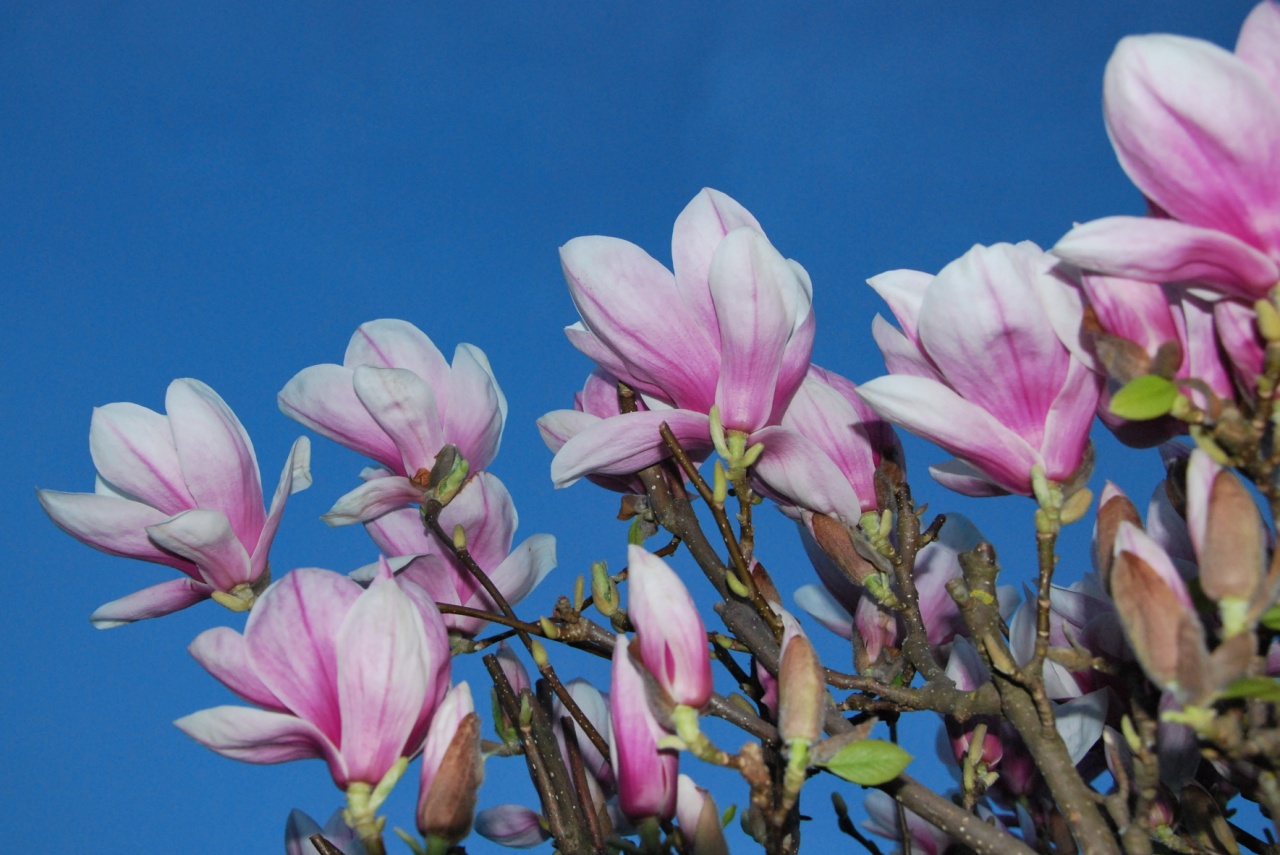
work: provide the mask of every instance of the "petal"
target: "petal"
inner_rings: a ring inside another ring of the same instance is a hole
[[[336,784],[344,790],[348,781],[342,759],[330,741],[311,723],[287,714],[234,706],[221,706],[197,712],[176,720],[174,725],[201,744],[228,758],[256,764],[272,764],[301,759],[321,758],[326,760]]]
[[[500,479],[488,472],[482,472],[469,480],[441,514],[440,519],[443,530],[451,532],[460,524],[466,533],[468,550],[480,566],[490,572],[508,556],[518,523],[518,515],[509,491]]]
[[[445,443],[445,439],[434,393],[424,380],[406,369],[361,366],[355,369],[353,384],[356,395],[380,427],[394,442],[400,454],[401,471],[411,476],[421,469],[430,469],[436,456]]]
[[[381,552],[388,557],[433,554],[440,551],[432,537],[425,531],[420,511],[415,507],[402,507],[379,516],[365,523],[366,530]],[[463,493],[468,489],[469,485],[463,488]]]
[[[1140,280],[1098,275],[1083,275],[1082,287],[1097,319],[1106,332],[1136,343],[1152,356],[1162,344],[1180,339],[1165,289]]]
[[[839,467],[818,444],[794,430],[782,427],[770,427],[752,434],[751,441],[764,443],[765,450],[754,467],[755,474],[770,491],[780,496],[784,502],[841,519],[847,523],[855,523],[863,513],[860,497]],[[874,504],[874,494],[869,497]]]
[[[779,421],[808,372],[816,328],[816,317],[812,311],[811,291],[802,294],[797,311],[799,316],[791,336],[784,349],[775,386],[769,422],[774,425]],[[788,264],[796,268],[800,266],[788,260]]]
[[[279,712],[289,711],[261,681],[253,665],[244,636],[228,627],[217,627],[201,633],[187,649],[198,663],[216,679],[242,698],[259,706]]]
[[[96,469],[117,491],[146,503],[169,515],[194,507],[196,503],[184,480],[168,418],[151,410],[132,403],[114,403],[94,409],[90,431],[90,448]]]
[[[1089,430],[1096,412],[1101,391],[1102,379],[1080,361],[1070,356],[1068,371],[1047,415],[1041,449],[1046,475],[1052,480],[1064,482],[1078,469],[1084,459],[1089,440]]]
[[[221,511],[194,509],[180,514],[166,521],[149,527],[146,532],[155,543],[165,549],[191,561],[198,567],[201,577],[210,585],[220,591],[230,591],[237,585],[254,581],[250,576],[251,566],[248,553],[233,531],[225,515]]]
[[[535,534],[525,540],[490,574],[490,578],[511,604],[518,603],[528,595],[556,565],[556,538],[549,534]]]
[[[410,482],[408,478],[401,476],[375,478],[341,497],[329,511],[321,517],[328,525],[336,527],[370,520],[408,504],[423,501],[423,490]]]
[[[537,420],[538,430],[544,442],[551,451],[558,452],[569,439],[591,426],[601,421],[600,417],[576,410],[556,410],[545,414]]]
[[[343,366],[352,370],[362,365],[377,367],[406,369],[420,378],[437,394],[444,394],[449,388],[449,366],[443,355],[426,334],[409,322],[396,319],[380,319],[362,324],[353,335],[345,352]]]
[[[1272,255],[1280,248],[1280,219],[1276,215],[1276,201],[1280,196],[1280,98],[1247,63],[1208,41],[1168,35],[1123,38],[1108,63],[1104,78],[1104,109],[1108,129],[1122,167],[1142,192],[1176,220],[1224,232]]]
[[[1257,379],[1262,373],[1264,367],[1265,345],[1259,335],[1256,324],[1256,313],[1252,307],[1234,300],[1221,300],[1213,305],[1213,314],[1218,336],[1236,375],[1248,390],[1256,389]]]
[[[727,235],[717,249],[710,268],[710,287],[718,318],[721,343],[720,372],[715,396],[725,428],[750,432],[766,425],[773,410],[775,392],[783,353],[791,337],[803,300],[803,290],[793,270],[760,232],[743,226]],[[809,353],[803,353],[806,370]]]
[[[170,515],[144,504],[117,496],[82,493],[67,493],[49,490],[37,490],[37,496],[46,513],[59,528],[84,543],[108,554],[167,565],[193,576],[197,571],[192,563],[160,548],[146,536],[147,527],[164,522]]]
[[[1073,764],[1079,763],[1102,735],[1108,705],[1106,689],[1100,689],[1091,693],[1078,697],[1058,706],[1055,711],[1056,726],[1068,750]]]
[[[836,466],[867,505],[864,510],[871,510],[875,503],[873,480],[879,448],[873,448],[872,434],[878,440],[886,438],[893,442],[892,430],[858,396],[854,384],[832,373],[817,369],[811,371],[793,399],[782,421],[782,426],[796,431],[816,444]]]
[[[330,439],[369,457],[400,473],[401,456],[393,440],[384,432],[357,397],[353,385],[354,370],[330,363],[309,367],[296,374],[277,395],[278,405],[284,415]]]
[[[113,628],[139,620],[166,615],[186,608],[208,598],[212,589],[207,585],[184,577],[149,587],[101,606],[89,618],[94,627],[100,629]]]
[[[633,820],[654,816],[669,818],[674,814],[678,771],[678,753],[657,750],[657,742],[665,733],[649,709],[644,682],[628,654],[629,643],[624,635],[619,634],[612,658],[612,675],[610,703],[613,738],[610,745],[612,764],[618,784],[618,800],[621,810]]]
[[[907,339],[914,345],[919,346],[917,324],[925,293],[935,277],[927,273],[906,269],[901,269],[882,273],[867,280],[868,284],[885,300]]]
[[[793,596],[795,603],[828,630],[846,639],[852,638],[853,617],[822,585],[810,584],[802,586],[796,590]]]
[[[1239,34],[1235,50],[1236,56],[1254,70],[1269,87],[1273,94],[1280,95],[1280,8],[1274,2],[1260,2],[1247,17]]]
[[[703,454],[712,448],[708,416],[684,410],[667,411],[630,413],[604,420],[571,438],[553,460],[551,470],[553,483],[558,487],[567,486],[585,475],[594,474],[618,475],[631,474],[670,456],[659,432],[660,425],[665,421],[690,455]]]
[[[540,815],[528,808],[520,805],[504,804],[478,812],[475,819],[475,831],[483,837],[503,846],[515,848],[533,848],[551,837],[543,826]]]
[[[1023,439],[1011,431],[989,413],[960,397],[942,384],[922,378],[903,376],[890,376],[875,379],[858,387],[858,392],[883,418],[937,444],[974,466],[1001,487],[1011,492],[1030,495],[1030,469],[1040,461],[1038,453]]]
[[[170,384],[166,397],[166,408],[185,482],[198,506],[223,512],[240,542],[251,547],[257,543],[265,520],[261,480],[253,446],[243,426],[221,397],[204,383],[190,378],[177,380]]]
[[[932,363],[907,336],[887,322],[881,315],[877,314],[872,322],[872,335],[882,354],[887,370],[894,375],[902,375],[917,376],[942,382],[941,376]]]
[[[483,351],[469,344],[460,344],[456,349],[452,368],[449,403],[444,415],[444,434],[448,441],[456,445],[470,465],[472,472],[479,472],[492,462],[499,449],[507,409],[506,402]]]
[[[308,488],[312,482],[310,470],[310,439],[301,437],[294,442],[283,469],[259,538],[251,556],[251,578],[258,579],[266,569],[271,545],[278,530],[288,496]]]
[[[1234,237],[1223,232],[1171,220],[1139,217],[1113,216],[1076,226],[1052,248],[1055,254],[1080,267],[1111,275],[1160,283],[1205,282],[1230,294],[1252,299],[1262,297],[1280,276],[1280,267],[1265,254]]]
[[[637,367],[626,362],[580,322],[564,328],[566,336],[574,347],[594,361],[599,368],[642,393],[667,398],[668,394],[652,377]]]
[[[259,598],[251,612],[245,630],[246,646],[259,678],[265,687],[296,715],[313,723],[334,743],[338,744],[341,725],[338,702],[336,640],[341,624],[363,590],[356,583],[337,573],[312,567],[292,571],[270,586]]]
[[[763,233],[762,228],[753,215],[727,194],[705,187],[682,211],[675,221],[672,239],[672,257],[676,287],[688,312],[700,328],[706,331],[714,345],[720,345],[719,325],[709,286],[709,274],[716,249],[725,236],[735,229],[744,226]]]
[[[406,744],[427,702],[432,663],[427,656],[425,633],[419,611],[391,577],[375,580],[350,609],[337,634],[337,679],[342,730],[341,749],[351,779],[376,785],[400,757],[415,754],[419,746]]]
[[[954,458],[941,464],[930,466],[929,473],[940,485],[960,494],[978,498],[1008,495],[1009,491],[993,481],[976,468],[963,460]]]
[[[671,309],[683,304],[672,274],[636,245],[614,238],[592,236],[576,238],[561,248],[561,261],[572,298],[588,330],[642,377],[652,378],[679,407],[706,412],[714,401],[713,373],[717,362],[710,335],[698,327],[693,319]],[[609,366],[601,366],[622,377]]]

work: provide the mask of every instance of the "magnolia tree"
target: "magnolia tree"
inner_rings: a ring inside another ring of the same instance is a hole
[[[363,524],[384,556],[349,574],[314,568],[273,572],[268,556],[290,495],[310,485],[308,438],[297,440],[266,503],[251,439],[217,392],[193,378],[169,386],[165,415],[128,403],[96,409],[89,440],[98,479],[94,494],[39,492],[55,524],[97,550],[170,566],[179,576],[100,607],[91,620],[109,628],[213,600],[248,619],[202,632],[189,646],[194,659],[245,703],[198,711],[175,722],[188,736],[226,757],[257,764],[320,757],[346,802],[324,828],[297,810],[287,820],[287,852],[384,853],[385,797],[408,773],[419,780],[413,851],[458,852],[471,831],[510,847],[553,841],[560,853],[726,853],[726,816],[690,776],[712,763],[737,772],[740,826],[769,854],[800,849],[809,778],[825,774],[847,781],[832,798],[838,827],[875,853],[870,831],[915,852],[1277,852],[1276,835],[1249,816],[1280,823],[1280,566],[1274,532],[1280,504],[1280,293],[1280,5],[1264,1],[1245,21],[1234,53],[1194,39],[1162,35],[1125,38],[1105,68],[1104,117],[1121,165],[1150,203],[1147,217],[1110,217],[1076,226],[1048,253],[1030,243],[977,246],[936,273],[894,270],[869,280],[897,322],[876,318],[872,331],[889,373],[858,385],[809,361],[816,328],[809,275],[772,246],[757,218],[724,192],[702,190],[674,220],[671,272],[636,245],[614,237],[576,237],[560,249],[565,279],[582,320],[565,329],[571,344],[597,363],[568,408],[539,419],[558,487],[584,479],[619,496],[631,541],[620,573],[596,563],[549,615],[520,615],[515,608],[555,564],[555,539],[539,533],[516,545],[514,499],[489,469],[505,426],[506,400],[482,350],[460,343],[451,361],[411,322],[379,319],[358,327],[340,363],[304,367],[278,393],[284,415],[374,461],[325,517],[332,526]],[[955,456],[929,473],[944,488],[969,496],[1027,496],[1039,562],[1032,572],[1001,568],[998,551],[969,520],[917,505],[895,427],[931,441]],[[766,502],[793,520],[818,581],[793,593],[800,610],[849,642],[850,655],[825,664],[770,576],[752,520]],[[1095,415],[1128,447],[1159,447],[1167,472],[1145,511],[1108,481],[1094,497],[1090,431]],[[959,783],[941,794],[915,780],[894,737],[905,714],[941,717]],[[524,764],[541,804],[480,807],[486,767]],[[1093,571],[1067,586],[1054,579],[1059,532],[1075,522],[1093,525]],[[451,662],[481,656],[493,689],[452,680]],[[584,654],[611,661],[608,686],[569,677]],[[850,819],[840,789],[869,788],[866,833]],[[688,589],[716,598],[714,613],[698,611]]]

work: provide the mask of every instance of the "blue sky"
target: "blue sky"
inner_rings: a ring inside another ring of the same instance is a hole
[[[526,607],[545,611],[592,559],[622,563],[625,527],[612,521],[616,499],[585,484],[554,492],[534,418],[568,403],[590,368],[560,332],[574,319],[555,249],[573,236],[596,233],[628,238],[667,263],[673,218],[703,185],[729,192],[758,216],[776,246],[811,272],[819,321],[814,361],[862,382],[884,371],[868,327],[880,304],[863,280],[900,266],[935,271],[973,244],[1030,239],[1049,246],[1075,222],[1143,208],[1115,162],[1102,125],[1099,95],[1105,58],[1122,35],[1167,30],[1232,45],[1249,2],[650,4],[77,3],[12,0],[0,5],[0,280],[3,290],[5,500],[5,620],[0,623],[4,801],[13,850],[183,853],[278,852],[287,811],[297,805],[322,820],[340,802],[321,763],[251,768],[211,754],[171,727],[173,718],[233,699],[183,649],[203,628],[239,620],[210,603],[164,619],[100,633],[86,619],[95,606],[168,577],[164,570],[105,556],[64,537],[40,512],[32,489],[92,490],[87,434],[92,407],[125,400],[160,409],[170,379],[197,376],[219,391],[247,425],[270,484],[299,428],[276,412],[274,394],[302,366],[339,359],[352,330],[366,319],[401,316],[421,326],[447,354],[459,340],[485,348],[512,405],[495,471],[509,486],[521,513],[520,537],[543,530],[558,535],[560,566]],[[320,439],[313,454],[314,487],[292,500],[272,557],[277,573],[296,565],[352,570],[376,555],[361,530],[329,531],[317,516],[353,485],[362,461]],[[936,510],[965,509],[998,544],[1013,580],[1028,577],[1031,505],[1022,499],[962,503],[926,479],[936,448],[909,444],[917,494]],[[785,590],[812,577],[789,528],[775,524],[760,547]],[[1101,435],[1102,469],[1144,499],[1158,476],[1154,452],[1122,459]],[[484,803],[530,798],[509,782],[524,773],[518,760],[490,763]],[[809,801],[815,837],[837,835],[823,796]],[[1069,536],[1064,580],[1081,571],[1087,530]],[[392,823],[409,824],[412,785],[392,801]]]

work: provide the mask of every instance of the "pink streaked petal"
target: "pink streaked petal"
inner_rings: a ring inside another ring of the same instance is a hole
[[[858,387],[859,394],[884,418],[942,447],[971,464],[1004,489],[1024,495],[1031,495],[1030,473],[1033,466],[1041,461],[1038,452],[989,413],[937,382],[921,378],[895,375],[875,379]]]
[[[1062,482],[1075,472],[1083,460],[1089,441],[1089,429],[1096,413],[1103,380],[1084,364],[1070,356],[1068,372],[1047,415],[1041,447],[1046,476],[1052,480]]]
[[[562,264],[572,297],[587,327],[625,362],[656,381],[679,406],[706,412],[713,402],[712,374],[716,366],[715,350],[708,333],[699,328],[693,319],[671,309],[683,303],[672,274],[636,245],[614,238],[594,236],[575,238],[561,248]]]
[[[665,421],[681,443],[692,455],[703,454],[712,448],[708,415],[683,410],[629,413],[603,420],[570,439],[553,460],[551,470],[553,483],[558,487],[565,487],[587,474],[623,475],[634,473],[645,467],[668,457],[669,452],[659,433],[659,426]]]
[[[365,523],[366,531],[383,554],[390,557],[436,553],[439,549],[425,530],[420,512],[416,507],[403,507],[381,515]]]
[[[198,506],[224,512],[240,542],[251,545],[256,544],[265,520],[261,480],[253,445],[241,422],[216,392],[198,380],[183,378],[170,384],[166,397],[166,409],[186,484]]]
[[[715,396],[725,428],[751,432],[766,425],[772,413],[781,360],[802,307],[807,310],[796,274],[762,234],[744,226],[731,232],[718,246],[710,267],[710,286],[720,328],[721,350],[719,376]],[[802,354],[807,369],[808,352]]]
[[[341,757],[332,743],[311,723],[287,714],[235,706],[221,706],[197,712],[174,721],[177,727],[197,742],[226,757],[255,764],[274,764],[293,760],[317,758],[325,759],[336,784],[344,790],[349,780]]]
[[[354,370],[330,363],[305,368],[289,381],[277,396],[278,406],[284,415],[344,446],[368,456],[402,474],[401,456],[393,441],[380,427],[357,397],[353,385]]]
[[[575,399],[575,406],[582,411],[603,418],[611,417],[620,414],[618,391],[618,378],[597,367],[589,374],[579,398]],[[643,407],[643,401],[636,402]]]
[[[493,460],[499,450],[507,408],[506,401],[498,385],[486,356],[480,349],[468,344],[460,344],[456,349],[452,366],[449,402],[444,415],[444,430],[446,439],[457,446],[474,473],[486,468]]]
[[[1093,354],[1082,328],[1086,301],[1081,291],[1079,271],[1063,262],[1050,259],[1052,274],[1039,276],[1033,280],[1036,293],[1052,326],[1060,341],[1076,359],[1093,366]],[[1028,247],[1040,251],[1035,244],[1024,242]]]
[[[462,605],[462,598],[459,594],[458,588],[461,583],[459,576],[461,572],[441,555],[431,554],[415,556],[396,577],[403,583],[415,586],[421,590],[435,603],[454,605]],[[451,621],[459,616],[449,615],[445,619]],[[475,582],[465,590],[472,591]]]
[[[251,555],[251,578],[257,579],[266,568],[271,545],[278,530],[288,496],[308,488],[312,482],[310,470],[310,439],[301,436],[292,446],[273,496],[263,528]]]
[[[1008,495],[1009,490],[995,483],[987,476],[970,464],[956,457],[941,464],[930,466],[929,473],[939,484],[953,491],[970,497],[981,498]]]
[[[213,589],[204,584],[185,577],[151,586],[101,606],[89,617],[94,628],[103,629],[112,628],[140,620],[166,615],[189,607],[209,597]]]
[[[926,290],[935,277],[925,272],[906,269],[900,269],[883,273],[868,279],[868,284],[885,300],[907,339],[914,345],[919,346],[919,338],[917,325]]]
[[[1215,394],[1227,400],[1234,398],[1235,390],[1231,375],[1219,356],[1219,334],[1214,323],[1215,305],[1187,295],[1181,299],[1181,313],[1184,323],[1185,358],[1183,375],[1201,380],[1206,383]]]
[[[672,256],[676,286],[685,306],[699,328],[706,330],[714,345],[720,345],[719,326],[709,287],[709,274],[713,255],[723,238],[733,230],[745,226],[764,232],[754,216],[735,200],[720,191],[705,187],[682,211],[675,221],[672,239]]]
[[[335,527],[368,521],[410,503],[421,502],[424,494],[422,488],[416,486],[403,476],[382,477],[368,482],[341,497],[329,511],[321,517],[328,525]]]
[[[887,369],[891,374],[916,376],[941,382],[941,376],[926,356],[898,329],[894,327],[878,313],[872,321],[872,336],[881,351]]]
[[[94,409],[90,430],[90,449],[95,466],[101,477],[121,493],[144,502],[169,515],[194,507],[196,503],[184,480],[168,418],[149,409],[132,403],[113,403]]]
[[[924,298],[919,320],[919,334],[924,350],[958,395],[989,413],[1036,448],[1040,445],[1046,415],[1067,374],[1069,354],[1058,338],[1039,300],[1027,293],[1038,288],[1036,280],[1049,275],[1054,259],[1030,244],[999,244],[989,247],[977,246],[945,267],[934,280]]]
[[[415,754],[419,746],[406,744],[427,703],[432,664],[425,655],[426,639],[419,610],[390,576],[375,580],[351,608],[336,638],[338,694],[342,729],[341,750],[352,780],[376,784],[400,757]]]
[[[1194,609],[1191,598],[1184,582],[1173,562],[1165,551],[1143,531],[1127,521],[1122,521],[1117,529],[1114,545],[1114,552],[1117,557],[1123,552],[1128,552],[1148,565],[1169,587],[1183,605],[1190,609]]]
[[[853,619],[846,609],[821,585],[811,584],[802,586],[795,591],[793,598],[796,604],[828,630],[846,639],[852,638]]]
[[[574,347],[591,359],[603,370],[635,389],[644,393],[657,395],[665,398],[667,394],[659,384],[649,375],[636,366],[625,362],[598,337],[584,326],[582,321],[563,328],[566,336]]]
[[[1235,50],[1236,56],[1254,70],[1269,87],[1273,94],[1280,96],[1280,6],[1273,2],[1260,2],[1247,17],[1239,34]]]
[[[193,562],[197,566],[204,581],[218,590],[229,592],[237,585],[254,581],[250,576],[251,566],[248,552],[232,530],[226,517],[221,511],[194,509],[177,515],[167,521],[148,527],[147,534],[159,546]]]
[[[160,548],[146,536],[147,527],[164,522],[170,515],[144,504],[114,495],[63,492],[37,489],[37,496],[46,513],[59,528],[84,543],[107,554],[147,561],[172,567],[194,577],[197,571],[192,563]]]
[[[217,627],[201,633],[187,649],[202,667],[229,689],[244,699],[261,707],[280,712],[289,712],[279,699],[259,679],[253,665],[244,636],[228,627]]]
[[[259,598],[251,612],[245,630],[246,643],[260,680],[288,709],[315,725],[337,745],[339,740],[341,723],[338,703],[336,638],[343,620],[363,591],[359,585],[340,574],[313,568],[303,568],[292,571],[270,586]]]
[[[1256,389],[1257,379],[1263,372],[1265,351],[1256,326],[1256,312],[1252,307],[1234,300],[1221,300],[1214,304],[1213,311],[1219,339],[1239,380],[1250,390]]]
[[[392,439],[400,453],[401,471],[412,476],[421,469],[430,469],[436,455],[445,443],[435,393],[422,378],[405,369],[361,366],[355,369],[353,384],[356,395],[382,430]]]
[[[513,848],[532,848],[539,845],[550,837],[539,814],[524,805],[504,804],[478,811],[475,820],[475,831],[483,837],[503,846]]]
[[[1227,51],[1206,41],[1170,35],[1127,37],[1118,44],[1104,74],[1104,109],[1108,130],[1122,166],[1142,192],[1176,220],[1226,233],[1272,255],[1280,249],[1280,219],[1275,216],[1276,199],[1280,197],[1280,97],[1252,67]]]
[[[556,538],[549,534],[535,534],[526,539],[507,556],[490,574],[491,579],[511,604],[518,603],[528,595],[556,565]]]
[[[431,714],[443,698],[450,686],[451,668],[449,628],[434,601],[423,588],[411,583],[401,584],[401,577],[394,578],[403,593],[418,611],[425,641],[423,653],[428,664],[426,669],[427,697],[410,737],[406,745],[415,750],[425,736]],[[390,568],[389,562],[379,561],[378,575],[387,575]],[[430,556],[418,561],[430,561]]]
[[[450,533],[460,524],[466,532],[468,550],[484,570],[491,571],[508,555],[518,524],[518,515],[509,491],[500,479],[488,472],[482,472],[469,480],[440,516],[441,526]]]
[[[1153,357],[1162,343],[1179,340],[1178,330],[1171,312],[1169,300],[1163,288],[1146,281],[1092,274],[1084,274],[1082,287],[1099,322],[1106,332],[1137,344]],[[1091,364],[1091,357],[1082,361]]]
[[[811,354],[816,328],[816,317],[812,310],[811,304],[806,297],[801,302],[800,311],[803,313],[784,349],[778,373],[769,420],[770,425],[778,423],[807,374],[810,364]]]
[[[798,391],[782,420],[782,427],[795,430],[817,444],[836,465],[854,487],[860,498],[874,504],[873,474],[876,466],[875,454],[884,444],[884,440],[893,441],[892,431],[857,394],[855,385],[844,378],[815,366]]]
[[[443,355],[427,335],[411,323],[396,319],[380,319],[362,324],[353,335],[345,352],[343,366],[352,370],[362,365],[377,367],[406,369],[419,377],[437,394],[444,394],[449,386],[449,366]]]
[[[559,451],[569,439],[591,426],[601,421],[600,417],[576,410],[557,410],[545,414],[537,420],[538,430],[544,442],[553,453]]]
[[[783,503],[796,505],[802,508],[836,517],[847,523],[856,523],[862,512],[860,497],[846,476],[821,446],[792,428],[770,427],[752,434],[752,442],[763,442],[766,449],[754,467],[755,475],[774,493],[782,497]],[[874,494],[867,499],[874,504]]]

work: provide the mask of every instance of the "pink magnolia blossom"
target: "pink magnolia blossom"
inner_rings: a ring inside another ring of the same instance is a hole
[[[484,471],[470,480],[439,515],[443,530],[452,533],[460,524],[465,532],[467,550],[507,600],[514,605],[527,596],[556,565],[556,539],[550,534],[534,534],[512,549],[518,518],[512,498],[504,484],[493,474]],[[396,575],[402,584],[412,584],[424,589],[434,602],[496,611],[496,606],[470,572],[425,531],[418,508],[404,506],[366,523],[366,529],[383,554],[393,558],[414,557]],[[472,637],[487,624],[481,619],[457,615],[444,615],[446,627]]]
[[[573,345],[642,395],[648,411],[615,416],[584,428],[565,442],[551,465],[555,485],[564,486],[587,474],[627,475],[668,456],[657,429],[664,420],[688,450],[706,453],[712,446],[708,413],[718,405],[725,429],[750,433],[778,421],[808,368],[814,328],[809,277],[799,265],[783,258],[768,241],[755,218],[732,198],[707,188],[691,201],[676,220],[672,242],[674,275],[636,245],[614,238],[596,236],[576,238],[560,249],[565,278],[583,321],[565,329]]]
[[[934,277],[915,271],[894,271],[873,278],[870,283],[886,300],[902,327],[899,331],[877,316],[873,331],[891,374],[861,385],[857,391],[881,417],[945,448],[959,459],[930,470],[942,484],[967,495],[1032,494],[1031,470],[1039,465],[1051,481],[1067,482],[1085,460],[1089,430],[1100,393],[1100,379],[1062,343],[1044,306],[1042,293],[1069,287],[1054,268],[1055,259],[1028,242],[1015,245],[976,246]]]
[[[422,500],[424,479],[444,445],[453,444],[475,474],[490,465],[498,450],[508,407],[484,353],[473,345],[459,344],[451,367],[428,337],[409,322],[383,319],[362,324],[350,340],[342,365],[325,364],[308,367],[295,375],[277,395],[281,412],[315,431],[378,462],[382,467],[365,471],[366,484],[342,497],[325,517],[332,526],[369,520],[404,505]]]
[[[664,560],[633,544],[628,551],[629,614],[636,629],[636,641],[643,664],[674,702],[698,709],[706,704],[714,689],[705,626],[687,590],[677,575]]]
[[[610,705],[613,740],[611,744],[612,765],[617,781],[619,808],[634,823],[652,817],[669,820],[675,813],[679,754],[671,750],[659,750],[656,743],[667,734],[650,709],[644,680],[629,656],[629,643],[625,636],[618,635],[613,654]]]
[[[55,524],[79,540],[106,553],[166,565],[186,574],[183,578],[155,585],[98,608],[90,618],[97,628],[106,628],[171,613],[213,596],[233,608],[248,608],[268,579],[268,555],[289,495],[310,486],[310,441],[301,437],[293,445],[268,509],[264,511],[261,479],[252,443],[239,420],[215,391],[196,379],[178,379],[167,388],[165,416],[133,403],[114,403],[95,409],[90,430],[90,449],[98,475],[94,494],[38,490],[38,499]]]
[[[1108,63],[1104,78],[1104,111],[1109,134],[1123,169],[1156,209],[1153,217],[1113,216],[1075,227],[1053,251],[1083,268],[1154,282],[1195,282],[1219,293],[1258,299],[1280,280],[1280,88],[1280,5],[1267,1],[1256,6],[1242,27],[1234,54],[1203,40],[1165,34],[1123,38]]]
[[[274,763],[307,758],[324,758],[336,785],[345,790],[354,781],[376,786],[400,758],[414,756],[421,750],[431,719],[449,684],[450,662],[447,632],[434,605],[426,596],[411,596],[396,584],[386,562],[367,590],[343,575],[310,567],[293,571],[267,589],[251,613],[243,635],[223,626],[198,635],[189,650],[201,665],[236,694],[260,707],[222,706],[197,712],[174,723],[190,737],[225,756],[253,763]]]

